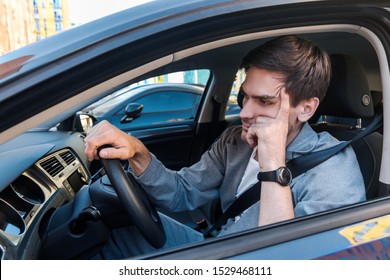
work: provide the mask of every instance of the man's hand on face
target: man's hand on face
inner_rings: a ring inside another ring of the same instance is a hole
[[[289,124],[289,117],[290,105],[289,96],[282,87],[280,95],[281,103],[280,108],[275,118],[261,116],[257,117],[256,122],[249,129],[247,135],[247,142],[253,147],[257,147],[258,159],[261,170],[266,171],[274,170],[285,165],[285,154]]]

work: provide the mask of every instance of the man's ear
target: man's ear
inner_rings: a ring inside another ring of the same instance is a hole
[[[301,107],[299,109],[298,120],[303,123],[307,121],[313,116],[319,105],[319,99],[316,97],[312,97],[314,98],[309,98],[311,99],[301,101],[299,105],[297,106]]]

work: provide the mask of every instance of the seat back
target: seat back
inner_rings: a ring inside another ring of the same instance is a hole
[[[315,115],[314,119],[319,121],[311,125],[316,132],[327,131],[336,138],[342,141],[350,140],[364,128],[363,124],[371,121],[374,116],[374,108],[373,99],[369,87],[368,81],[363,68],[356,60],[349,56],[341,54],[331,55],[332,67],[332,76],[328,90]],[[375,198],[379,196],[379,177],[382,149],[383,135],[377,131],[367,136],[352,144],[354,150],[364,179],[367,199]],[[353,119],[355,124],[351,123]]]

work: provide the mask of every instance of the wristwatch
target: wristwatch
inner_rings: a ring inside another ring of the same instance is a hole
[[[265,181],[277,182],[278,183],[282,186],[287,186],[291,184],[292,179],[292,175],[290,170],[286,167],[279,167],[278,169],[271,171],[263,172],[259,172],[257,176],[257,177],[260,182]]]

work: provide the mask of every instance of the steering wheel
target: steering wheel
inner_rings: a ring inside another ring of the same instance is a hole
[[[166,236],[159,216],[154,206],[150,202],[145,193],[134,178],[130,178],[126,175],[122,166],[118,159],[103,159],[99,158],[104,168],[111,183],[126,211],[140,232],[146,240],[148,242],[155,248],[160,248],[165,244]],[[105,145],[98,149],[98,155],[100,150],[109,147]]]

